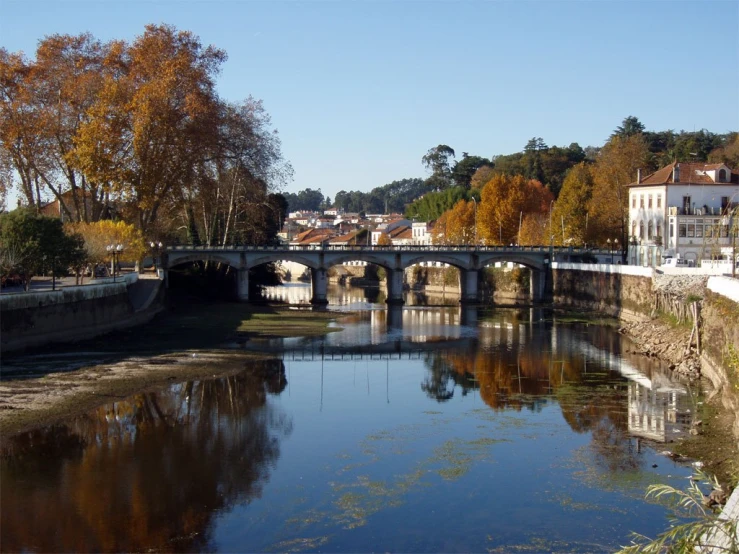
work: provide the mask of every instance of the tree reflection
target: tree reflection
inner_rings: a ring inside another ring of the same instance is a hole
[[[280,455],[280,440],[292,431],[292,421],[267,401],[268,395],[280,393],[286,386],[284,366],[279,359],[251,363],[247,370],[226,378],[183,383],[164,390],[137,395],[118,403],[100,408],[65,425],[43,429],[12,438],[4,446],[0,477],[3,489],[0,499],[0,535],[3,551],[183,551],[212,549],[210,530],[214,513],[259,497],[270,470]]]
[[[559,325],[549,331],[522,323],[514,317],[480,329],[481,348],[470,351],[445,351],[432,353],[426,358],[427,375],[420,388],[429,396],[440,402],[452,399],[457,388],[463,395],[476,389],[482,400],[493,410],[538,410],[555,398],[565,419],[574,432],[591,434],[591,450],[594,462],[601,468],[613,472],[637,469],[643,463],[628,432],[627,407],[627,380],[612,370],[612,360],[621,350],[619,335],[611,329],[596,325]],[[583,344],[588,345],[602,357],[590,360],[582,352]]]

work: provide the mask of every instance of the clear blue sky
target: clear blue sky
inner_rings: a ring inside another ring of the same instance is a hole
[[[720,133],[739,130],[739,1],[607,1],[347,2],[228,1],[0,0],[0,46],[33,57],[37,41],[48,34],[90,32],[102,40],[117,38],[131,40],[149,23],[166,23],[195,32],[203,42],[226,50],[229,57],[217,81],[220,95],[235,102],[251,95],[262,100],[282,138],[284,155],[294,167],[295,177],[285,190],[293,192],[310,186],[332,196],[339,190],[367,190],[404,177],[426,176],[420,160],[428,149],[442,143],[462,152],[488,157],[520,151],[531,136],[541,136],[548,145],[601,145],[628,114],[637,116],[649,130],[708,130]]]

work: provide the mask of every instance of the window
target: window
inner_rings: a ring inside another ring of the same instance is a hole
[[[670,238],[673,238],[674,236],[674,223],[671,222],[669,228],[669,234]]]
[[[648,196],[648,208],[651,209],[652,209],[653,205],[653,198],[651,194],[649,195]]]
[[[721,182],[726,182],[726,171],[725,169],[721,169],[718,174],[718,181]]]
[[[636,207],[636,194],[632,193],[632,205],[631,207],[635,209]]]
[[[720,226],[721,238],[727,238],[729,235],[729,225],[722,225]]]
[[[705,225],[705,237],[710,238],[711,238],[713,234],[712,231],[712,227],[710,224],[706,224],[708,225]]]
[[[662,207],[661,204],[661,194],[658,194],[657,197],[657,207],[658,209]]]
[[[725,196],[722,196],[721,199],[721,211],[724,212],[727,210],[729,201],[729,197]]]
[[[632,223],[631,236],[634,237],[636,236],[636,225],[637,225],[636,221],[632,221]]]
[[[679,224],[679,237],[686,237],[686,224]]]
[[[662,226],[658,224],[658,225],[655,226],[656,235],[657,237],[661,237],[661,230]]]
[[[639,237],[640,239],[644,237],[644,223],[642,220],[639,224]]]
[[[640,196],[640,208],[644,209],[644,196],[642,193]]]
[[[695,224],[693,223],[688,223],[687,226],[687,237],[690,238],[694,238],[695,236]]]
[[[647,230],[648,228],[647,234],[648,232],[647,236],[648,240],[652,240],[653,236],[653,222],[649,220]],[[650,199],[651,201],[651,196]]]
[[[684,196],[683,199],[683,213],[686,214],[690,214],[691,197],[689,196]]]
[[[697,219],[696,221],[696,225],[695,234],[696,238],[702,238],[703,236],[703,220],[701,219]]]

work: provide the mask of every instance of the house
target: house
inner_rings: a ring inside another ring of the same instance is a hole
[[[412,244],[417,245],[431,245],[431,238],[430,229],[428,223],[424,222],[415,222],[415,220],[412,224]]]
[[[366,229],[357,229],[359,230],[354,230],[342,235],[334,237],[329,240],[329,244],[332,246],[342,246],[365,245],[368,237],[368,233]]]
[[[730,259],[734,254],[731,234],[737,230],[739,214],[739,173],[722,164],[688,163],[675,162],[643,178],[639,169],[636,182],[628,184],[629,232],[628,263],[634,265],[657,266],[663,257],[682,258],[695,265],[704,259]]]
[[[291,239],[289,244],[292,246],[302,246],[304,247],[309,246],[319,248],[324,245],[328,244],[334,233],[329,229],[309,229],[300,233]]]
[[[64,222],[71,221],[77,221],[94,220],[102,218],[109,218],[113,215],[111,206],[98,204],[96,214],[92,194],[89,192],[77,191],[77,200],[78,204],[75,203],[75,196],[71,190],[61,194],[62,203],[58,197],[52,201],[47,203],[40,207],[39,211],[43,216],[59,218]],[[71,220],[68,213],[63,209],[62,202],[71,213]]]

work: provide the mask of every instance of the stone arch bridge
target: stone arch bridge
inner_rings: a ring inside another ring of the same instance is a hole
[[[329,246],[325,247],[301,246],[253,246],[213,247],[179,246],[167,247],[162,253],[161,262],[166,274],[171,267],[188,262],[205,261],[227,264],[238,272],[238,297],[243,301],[249,301],[249,270],[262,264],[281,261],[290,261],[310,267],[312,288],[312,304],[327,304],[328,268],[351,261],[362,261],[384,267],[387,277],[387,302],[391,304],[402,304],[403,274],[405,269],[422,262],[435,262],[444,263],[457,268],[460,273],[461,302],[478,302],[478,272],[488,265],[498,262],[510,262],[520,264],[531,269],[530,288],[532,302],[541,302],[551,281],[550,262],[558,253],[570,253],[570,249],[539,246],[508,247],[500,246]]]

